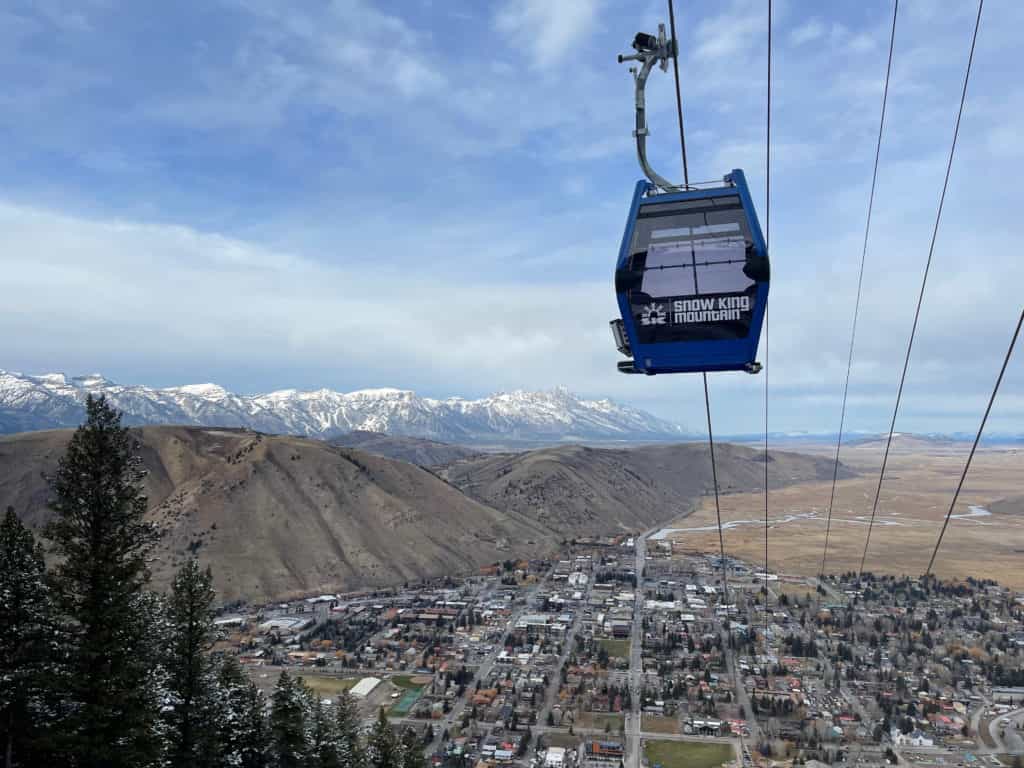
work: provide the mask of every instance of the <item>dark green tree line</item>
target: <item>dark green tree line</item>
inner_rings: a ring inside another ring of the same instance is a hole
[[[159,534],[145,518],[144,471],[135,439],[103,397],[86,401],[86,421],[73,435],[50,483],[55,516],[44,532],[53,566],[47,572],[42,545],[10,508],[0,524],[0,684],[0,767],[62,765],[74,768],[425,768],[423,739],[412,730],[397,735],[382,711],[376,724],[364,734],[356,704],[347,692],[328,702],[315,695],[301,679],[282,671],[269,701],[234,658],[214,656],[216,598],[211,571],[190,558],[176,574],[166,597],[151,589],[147,563]]]

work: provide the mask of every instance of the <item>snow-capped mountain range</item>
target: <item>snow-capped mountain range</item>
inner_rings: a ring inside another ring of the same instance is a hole
[[[173,424],[251,428],[262,432],[328,438],[357,429],[461,443],[554,442],[569,440],[611,441],[670,440],[689,436],[683,428],[642,411],[607,400],[585,400],[563,389],[543,392],[514,391],[473,400],[456,397],[437,399],[421,397],[411,391],[387,388],[342,393],[326,389],[312,391],[282,390],[260,395],[236,395],[213,383],[163,388],[117,384],[98,374],[70,377],[60,374],[29,375],[0,370],[0,433],[78,426],[82,422],[87,393],[102,394],[125,415],[125,421],[132,425]]]

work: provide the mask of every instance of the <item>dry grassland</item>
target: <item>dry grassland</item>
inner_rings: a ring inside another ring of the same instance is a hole
[[[1024,590],[1024,450],[978,450],[939,553],[935,572],[941,577],[993,578],[1008,586]],[[895,451],[890,456],[864,569],[880,573],[921,575],[927,566],[966,457],[966,449],[959,447],[920,451]],[[772,490],[769,499],[769,556],[772,573],[815,575],[821,566],[831,482],[814,482]],[[861,475],[838,483],[830,533],[827,573],[857,570],[863,550],[882,458],[878,445],[845,449],[841,460]],[[724,533],[726,552],[755,564],[764,560],[764,495],[760,492],[723,495],[721,501],[723,523],[734,522]],[[707,498],[693,514],[666,526],[679,529],[710,528],[702,531],[678,530],[669,535],[678,550],[717,552],[719,547],[713,499]],[[988,510],[990,505],[997,510],[988,515],[970,512],[973,505]]]

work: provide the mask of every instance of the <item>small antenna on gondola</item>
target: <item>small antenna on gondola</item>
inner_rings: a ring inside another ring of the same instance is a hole
[[[676,185],[664,178],[651,167],[647,159],[646,138],[649,132],[646,121],[645,90],[647,78],[655,65],[667,72],[669,59],[677,54],[676,42],[667,38],[665,24],[659,24],[657,36],[639,32],[635,37],[632,46],[637,53],[617,56],[618,62],[635,61],[642,63],[640,67],[631,67],[630,72],[634,75],[636,121],[633,135],[636,140],[638,161],[645,176],[657,187],[663,190],[674,190],[685,189],[686,185]]]

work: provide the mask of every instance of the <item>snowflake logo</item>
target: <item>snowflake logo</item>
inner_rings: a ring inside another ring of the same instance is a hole
[[[640,320],[642,326],[665,325],[667,322],[667,313],[664,309],[663,305],[652,302],[650,304],[643,307]]]

